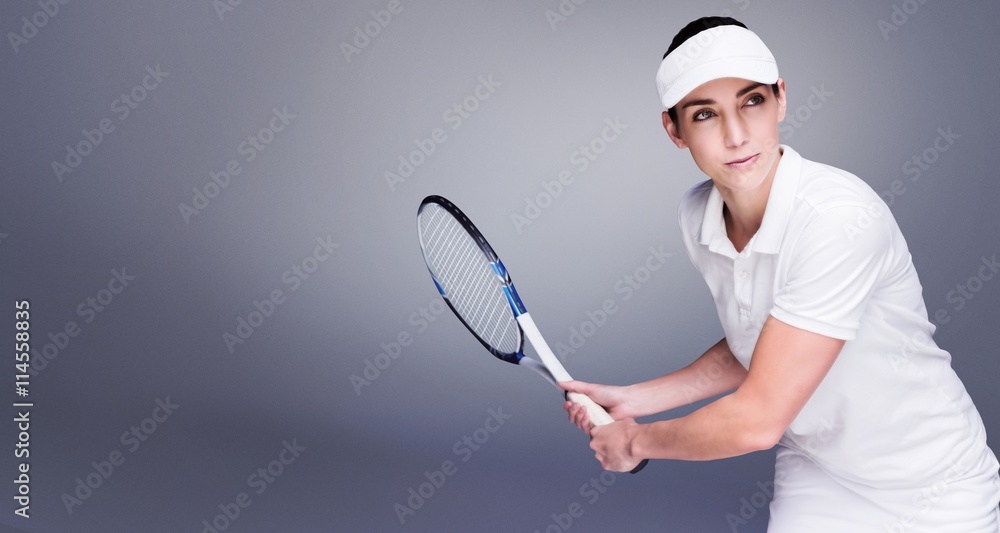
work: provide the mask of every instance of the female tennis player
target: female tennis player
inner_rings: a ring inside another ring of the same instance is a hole
[[[693,21],[674,38],[655,77],[663,106],[662,125],[677,148],[687,149],[708,180],[687,191],[680,204],[679,221],[689,258],[707,282],[726,336],[684,369],[625,388],[574,381],[563,383],[565,390],[584,393],[606,407],[617,423],[590,429],[587,413],[579,404],[565,403],[571,421],[589,434],[597,458],[607,470],[627,471],[644,458],[711,460],[777,447],[769,533],[836,532],[995,532],[1000,531],[998,461],[987,445],[984,424],[966,389],[950,365],[950,355],[935,344],[917,276],[903,236],[884,202],[865,182],[848,172],[805,159],[788,146],[779,144],[778,126],[787,112],[785,87],[772,54],[758,36],[734,19],[714,17]],[[633,418],[661,412],[730,391],[734,391],[684,417],[638,425]]]

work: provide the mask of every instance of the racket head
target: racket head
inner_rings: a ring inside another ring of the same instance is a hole
[[[491,354],[504,361],[517,364],[523,356],[524,335],[515,317],[525,312],[508,273],[496,253],[479,230],[460,209],[444,197],[432,195],[422,200],[417,213],[417,229],[424,261],[439,292],[459,320]]]

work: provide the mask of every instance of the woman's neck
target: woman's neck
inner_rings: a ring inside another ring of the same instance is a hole
[[[737,191],[730,189],[719,189],[724,201],[723,214],[728,237],[738,252],[742,251],[750,240],[760,228],[766,208],[771,188],[781,155],[780,151],[767,176],[759,186],[751,190]]]

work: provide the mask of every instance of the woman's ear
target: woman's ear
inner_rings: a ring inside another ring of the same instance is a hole
[[[671,119],[667,111],[662,111],[662,118],[663,126],[672,141],[677,147],[682,149],[687,148],[687,144],[680,136],[675,125]]]
[[[783,121],[785,117],[787,108],[786,89],[785,81],[781,78],[778,78],[777,83],[779,90],[778,94],[776,98],[778,105],[778,114],[777,118],[779,123]]]

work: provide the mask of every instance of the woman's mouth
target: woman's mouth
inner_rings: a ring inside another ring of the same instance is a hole
[[[755,164],[758,159],[760,155],[759,153],[752,155],[745,158],[732,161],[726,163],[727,167],[735,169],[743,169],[751,167]]]

